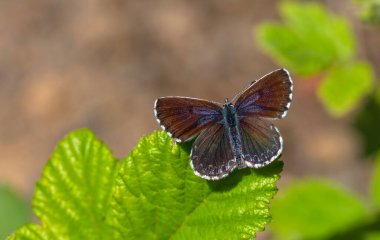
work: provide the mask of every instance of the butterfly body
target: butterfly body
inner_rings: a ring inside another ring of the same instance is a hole
[[[274,161],[282,153],[283,141],[278,130],[268,119],[281,119],[287,114],[292,98],[293,85],[288,71],[284,69],[279,69],[268,74],[250,84],[248,88],[234,98],[231,103],[227,98],[223,104],[195,98],[181,97],[165,97],[157,99],[154,106],[154,111],[157,121],[166,132],[178,142],[187,141],[196,137],[191,149],[191,165],[196,175],[206,179],[216,180],[225,177],[236,168],[243,168],[247,167],[260,168]]]
[[[243,154],[241,140],[241,136],[239,126],[239,120],[237,112],[235,108],[232,103],[230,103],[227,98],[223,107],[223,124],[227,135],[229,140],[230,146],[231,147],[234,159],[236,161],[237,167],[242,168],[246,167],[245,166],[244,162],[242,161],[243,157]]]

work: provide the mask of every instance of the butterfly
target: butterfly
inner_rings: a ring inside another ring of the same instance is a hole
[[[190,164],[196,175],[209,180],[217,180],[225,177],[235,169],[240,169],[248,167],[255,168],[260,168],[269,164],[279,157],[283,149],[283,141],[279,131],[269,120],[274,119],[280,119],[286,116],[292,100],[293,84],[289,72],[285,69],[278,69],[254,81],[231,101],[226,98],[224,104],[195,98],[171,96],[159,98],[155,101],[154,108],[155,117],[162,128],[177,142],[184,142],[196,138],[192,145],[190,156],[191,160]]]

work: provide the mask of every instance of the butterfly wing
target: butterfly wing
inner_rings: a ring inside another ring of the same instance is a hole
[[[271,123],[267,120],[258,117],[242,118],[240,124],[242,143],[243,157],[245,164],[249,167],[259,168],[264,166],[272,162],[279,157],[282,152],[283,144],[282,138],[277,128]]]
[[[195,173],[202,178],[215,180],[220,179],[226,176],[235,169],[237,165],[232,152],[226,132],[222,124],[217,123],[208,128],[204,129],[197,138],[193,144],[191,154],[191,165]]]
[[[186,141],[198,134],[202,130],[207,127],[222,120],[223,118],[221,106],[216,103],[205,100],[183,97],[164,97],[156,100],[154,108],[154,112],[157,120],[161,127],[165,130],[178,142]]]
[[[235,103],[235,106],[240,117],[255,115],[267,118],[283,118],[287,114],[292,98],[293,84],[290,75],[286,69],[278,69],[251,83],[249,87],[239,95]]]

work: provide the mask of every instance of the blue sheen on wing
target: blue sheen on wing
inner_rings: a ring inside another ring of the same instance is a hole
[[[183,97],[165,97],[157,99],[154,108],[156,118],[163,129],[169,133],[175,140],[179,142],[188,140],[200,133],[200,131],[207,127],[220,121],[223,117],[221,112],[222,110],[218,104],[210,101],[199,99]]]
[[[236,101],[235,106],[240,117],[260,116],[266,118],[283,118],[289,109],[292,98],[293,84],[288,71],[284,69],[279,69],[268,74],[258,80],[253,82],[248,88],[239,95]]]

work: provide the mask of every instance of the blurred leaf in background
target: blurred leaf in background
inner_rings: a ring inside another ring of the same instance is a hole
[[[10,234],[18,227],[24,224],[30,220],[30,212],[24,200],[8,187],[0,183],[0,239],[4,239]]]
[[[361,239],[366,240],[376,240],[380,239],[380,152],[378,152],[375,163],[370,189],[371,190],[369,204],[348,191],[332,182],[320,179],[306,180],[301,181],[290,184],[288,188],[284,189],[282,195],[273,201],[272,208],[273,221],[270,225],[276,239],[286,240],[317,239],[336,240],[334,239],[355,240]]]
[[[365,21],[369,23],[379,25],[380,27],[380,0],[355,0],[355,2],[359,4],[361,8],[360,15],[361,18]]]
[[[271,226],[275,236],[278,240],[317,239],[326,239],[339,233],[348,231],[361,225],[366,221],[368,215],[364,204],[358,197],[333,183],[325,180],[304,180],[301,182],[294,183],[284,190],[281,196],[274,200],[272,207],[273,220]]]
[[[356,107],[362,98],[371,92],[373,83],[373,72],[371,66],[364,62],[359,62],[346,65],[338,66],[330,71],[318,89],[318,95],[323,103],[324,103],[328,111],[333,115],[340,116]]]
[[[277,161],[260,170],[247,169],[236,171],[228,177],[219,181],[211,182],[196,176],[190,166],[189,151],[188,146],[175,144],[165,131],[155,132],[150,136],[142,138],[135,149],[122,162],[115,159],[106,145],[97,139],[93,133],[87,130],[78,130],[70,134],[60,142],[43,170],[42,177],[38,182],[33,200],[33,209],[43,225],[33,224],[25,225],[17,230],[9,239],[251,239],[268,224],[271,219],[269,211],[269,202],[277,191],[276,183],[283,166],[282,162]]]
[[[256,30],[256,38],[262,49],[282,65],[286,67],[299,76],[311,75],[325,70],[335,64],[347,62],[354,56],[356,49],[356,42],[350,26],[345,19],[334,15],[330,13],[321,5],[314,3],[306,3],[300,4],[292,2],[285,2],[280,5],[280,13],[283,19],[284,24],[276,23],[264,23],[259,25]]]
[[[283,2],[280,6],[280,13],[283,19],[283,23],[263,23],[258,26],[255,32],[256,40],[265,52],[281,65],[286,67],[297,75],[302,76],[318,75],[322,76],[321,83],[317,91],[320,99],[329,113],[336,117],[342,116],[355,108],[358,104],[370,91],[374,81],[372,66],[364,61],[359,61],[355,59],[356,46],[356,39],[348,21],[345,18],[334,15],[321,5],[316,3],[307,3]]]

